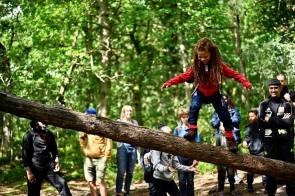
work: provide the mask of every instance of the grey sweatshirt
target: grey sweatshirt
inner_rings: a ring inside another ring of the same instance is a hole
[[[187,171],[191,171],[188,169],[191,167],[180,164],[178,159],[177,156],[163,152],[162,153],[160,151],[152,150],[151,153],[151,161],[153,165],[154,169],[153,177],[157,179],[166,180],[164,181],[169,181],[173,180],[173,172],[172,172],[168,169],[168,165],[169,166],[177,170]],[[161,158],[160,159],[160,155],[161,153]]]

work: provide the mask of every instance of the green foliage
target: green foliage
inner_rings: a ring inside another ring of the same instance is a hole
[[[158,1],[116,0],[107,3],[111,48],[111,56],[108,68],[102,66],[100,50],[102,44],[100,40],[102,26],[99,22],[100,8],[97,1],[82,0],[62,1],[53,0],[32,2],[15,0],[11,1],[4,0],[0,4],[0,42],[4,47],[10,65],[0,68],[0,88],[22,97],[50,105],[56,105],[60,90],[67,77],[70,81],[64,95],[66,107],[83,113],[89,104],[99,105],[102,84],[110,78],[111,86],[107,96],[109,108],[108,117],[115,120],[119,118],[121,107],[126,104],[135,106],[135,118],[144,126],[156,128],[159,123],[166,123],[173,128],[177,125],[178,118],[176,114],[179,107],[189,106],[191,100],[186,97],[184,85],[174,86],[161,92],[160,87],[164,81],[183,71],[183,63],[192,64],[192,50],[197,40],[203,37],[210,37],[218,46],[224,60],[236,70],[240,70],[240,57],[245,61],[245,73],[255,87],[247,94],[237,82],[229,79],[224,80],[221,91],[231,96],[242,115],[241,132],[244,136],[244,128],[247,123],[247,110],[252,107],[257,107],[266,96],[266,81],[274,77],[279,73],[284,73],[287,77],[290,89],[294,89],[295,80],[294,7],[291,1],[221,0],[217,1],[209,0],[194,1],[190,0],[180,0],[176,1],[162,0]],[[69,178],[83,178],[83,157],[79,147],[77,132],[49,127],[57,135],[63,168]],[[28,128],[29,120],[8,116],[11,120],[9,127],[12,131],[11,150],[13,159],[20,159],[21,138]],[[201,110],[200,117],[198,122],[204,143],[213,143],[214,139],[210,121],[213,110],[212,106],[204,106]],[[116,173],[115,149],[107,170],[107,182],[113,185]],[[240,18],[242,44],[241,47],[242,53],[239,57],[236,52],[236,15]],[[1,182],[8,179],[14,181],[21,171],[18,164],[16,173],[8,170],[0,176]],[[213,166],[201,163],[199,167],[202,173],[211,170]],[[141,170],[137,168],[134,178],[139,181],[142,176]],[[70,68],[75,62],[78,66],[68,75]],[[179,52],[183,46],[184,53]],[[194,90],[191,85],[189,90]]]
[[[202,174],[208,173],[212,173],[212,172],[216,171],[216,165],[208,163],[203,162],[199,162],[197,167],[198,171]]]

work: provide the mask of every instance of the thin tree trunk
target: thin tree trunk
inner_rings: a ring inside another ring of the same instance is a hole
[[[78,67],[80,59],[80,57],[76,57],[76,58],[72,64],[71,64],[70,68],[67,73],[67,74],[64,78],[62,84],[60,88],[59,94],[57,98],[57,100],[60,104],[64,105],[66,104],[64,96],[65,96],[65,93],[71,80],[71,76],[74,70]],[[77,42],[78,36],[79,34],[77,30],[75,33],[75,38],[72,45],[73,49],[75,47]]]
[[[180,32],[179,35],[179,49],[180,59],[180,63],[182,66],[182,67],[184,73],[188,68],[189,67],[187,53],[186,55],[186,50],[183,40],[183,36]],[[191,89],[190,84],[186,83],[185,84],[185,91],[186,99],[189,100],[191,99]]]
[[[235,24],[236,29],[235,30],[236,34],[235,38],[236,46],[236,53],[239,58],[240,70],[240,72],[244,74],[246,77],[245,63],[242,52],[242,41],[241,34],[240,17],[238,13],[235,17],[235,21],[236,25]],[[241,96],[242,102],[246,104],[246,107],[250,106],[249,105],[249,93],[247,92],[245,92],[241,94]]]
[[[12,137],[12,131],[10,125],[10,115],[8,114],[3,114],[3,112],[0,116],[0,120],[1,144],[0,151],[2,158],[6,158],[10,159],[11,157],[11,148],[10,150],[12,140],[11,135]],[[0,88],[7,92],[10,92],[12,87],[10,63],[9,59],[7,55],[7,50],[5,46],[0,42]],[[12,32],[10,45],[11,44],[12,44],[14,33],[15,32]]]
[[[93,117],[61,107],[51,107],[14,96],[0,91],[0,111],[7,112],[21,117],[37,119],[45,123],[63,128],[81,131],[90,134],[98,135],[112,139],[116,141],[124,142],[132,144],[136,146],[153,149],[186,157],[201,161],[227,166],[233,168],[260,174],[265,174],[276,177],[280,177],[284,179],[295,180],[295,164],[288,163],[281,161],[275,160],[249,155],[240,155],[234,154],[222,148],[206,144],[199,144],[187,141],[185,139],[161,132],[155,131],[144,127],[131,125],[101,117]]]
[[[4,131],[3,132],[4,124],[4,114],[6,113],[0,112],[0,131],[1,129],[0,136],[0,158],[3,158],[3,152],[4,144],[3,146]]]
[[[136,118],[139,124],[142,125],[144,124],[142,117],[142,93],[143,79],[141,75],[136,75],[136,76],[131,79],[130,77],[130,79],[134,85],[132,87],[133,98],[133,102],[135,109]],[[142,53],[142,48],[140,40],[136,37],[135,32],[136,34],[137,27],[136,20],[133,25],[133,29],[129,34],[130,39],[133,45],[136,52],[136,56],[139,58],[142,56],[140,56]],[[147,72],[143,72],[146,74],[147,74]]]
[[[99,23],[101,27],[100,37],[101,49],[100,47],[101,58],[101,62],[103,69],[109,77],[111,74],[111,67],[110,63],[111,51],[111,37],[109,29],[110,29],[110,25],[108,21],[108,16],[107,1],[105,0],[98,0],[99,10],[100,15],[99,16]],[[107,116],[108,110],[109,112],[108,96],[110,92],[111,86],[111,82],[109,79],[105,79],[107,80],[101,82],[100,95],[100,101],[99,114],[102,116]]]

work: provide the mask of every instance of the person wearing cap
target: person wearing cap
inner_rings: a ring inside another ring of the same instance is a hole
[[[26,172],[27,183],[28,193],[29,196],[39,196],[43,180],[46,179],[51,185],[55,187],[62,196],[70,196],[71,194],[66,181],[60,173],[60,165],[58,155],[58,151],[56,141],[53,133],[47,129],[43,123],[37,120],[33,120],[30,122],[31,130],[27,131],[23,137],[22,146],[22,159]]]
[[[112,144],[112,140],[110,139],[91,134],[81,133],[79,139],[81,148],[85,156],[84,163],[84,174],[85,178],[88,183],[90,190],[91,196],[98,196],[97,187],[98,185],[100,192],[101,196],[107,196],[107,186],[104,180],[105,172],[107,163],[107,159],[111,157]],[[86,110],[85,114],[92,116],[96,116],[96,109],[91,107]]]
[[[179,185],[180,195],[183,196],[194,196],[194,172],[190,171],[184,171],[180,170],[178,171]],[[173,130],[173,135],[180,137],[185,137],[183,136],[187,133],[188,125],[188,117],[189,113],[187,109],[183,108],[180,108],[178,112],[179,121],[177,127]],[[198,161],[190,158],[179,156],[177,156],[180,164],[187,166],[193,166],[193,167],[198,164]],[[198,143],[200,143],[201,139],[200,133],[198,132],[195,136],[194,141]]]
[[[292,113],[292,108],[291,104],[287,102],[280,96],[281,88],[281,82],[277,79],[273,79],[268,82],[268,87],[269,95],[268,99],[261,102],[259,108],[259,120],[261,123],[264,133],[263,143],[264,147],[264,156],[268,158],[280,160],[288,162],[294,163],[294,155],[292,151],[293,147],[293,140],[292,136],[294,135],[293,130],[294,117]],[[266,186],[265,188],[269,196],[273,196],[276,194],[277,186],[277,179],[270,176],[266,176]],[[284,181],[284,184],[286,184],[286,193],[291,196],[295,195],[295,189],[293,181]]]

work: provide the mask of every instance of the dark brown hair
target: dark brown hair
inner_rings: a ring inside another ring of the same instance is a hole
[[[230,108],[234,108],[235,106],[235,105],[232,99],[227,95],[223,95],[223,97],[225,97],[227,101],[227,106]]]
[[[208,81],[208,77],[206,77],[205,72],[205,67],[202,62],[198,59],[198,52],[201,51],[206,51],[210,53],[210,60],[208,64],[209,71],[210,77],[213,81],[219,81],[217,82],[221,83],[222,68],[221,65],[222,59],[218,48],[210,39],[206,38],[201,38],[197,43],[194,49],[194,69],[195,79],[196,83],[203,82],[207,83],[206,82]]]
[[[248,111],[248,115],[250,113],[254,113],[257,117],[258,113],[258,110],[256,108],[252,108]]]

